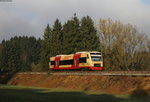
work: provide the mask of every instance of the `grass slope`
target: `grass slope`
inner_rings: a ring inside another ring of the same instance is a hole
[[[88,102],[150,102],[150,97],[148,96],[144,96],[126,95],[114,95],[108,94],[96,93],[92,93],[80,91],[71,91],[60,89],[47,89],[43,88],[27,87],[18,86],[4,85],[0,85],[0,102],[85,102],[83,101]]]

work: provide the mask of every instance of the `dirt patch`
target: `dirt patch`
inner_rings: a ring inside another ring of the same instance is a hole
[[[13,85],[32,86],[50,88],[62,88],[76,90],[94,91],[105,92],[114,93],[112,94],[129,93],[137,94],[141,93],[150,95],[150,77],[140,77],[122,76],[66,76],[53,75],[41,74],[15,74],[8,82],[7,84]]]

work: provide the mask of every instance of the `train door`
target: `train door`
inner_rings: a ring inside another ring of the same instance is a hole
[[[55,62],[54,69],[59,69],[60,60],[61,56],[57,56],[55,59]]]
[[[74,62],[73,67],[75,68],[79,68],[79,59],[81,55],[82,54],[75,54],[73,57]]]

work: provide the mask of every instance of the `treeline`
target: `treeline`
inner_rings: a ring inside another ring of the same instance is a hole
[[[48,67],[49,57],[58,55],[63,54],[69,54],[74,53],[78,51],[101,51],[104,57],[104,70],[150,70],[150,41],[144,34],[139,32],[136,27],[129,24],[124,24],[119,21],[114,21],[110,19],[100,19],[99,25],[95,25],[93,21],[89,16],[83,17],[80,20],[75,14],[73,17],[63,24],[57,19],[51,27],[48,23],[44,31],[43,38],[38,40],[33,37],[14,37],[7,41],[3,40],[0,46],[0,70],[3,71],[47,71]]]
[[[34,37],[29,37],[25,36],[21,37],[20,36],[18,37],[16,36],[7,41],[3,40],[1,44],[0,45],[0,71],[3,72],[9,72],[7,71],[11,72],[26,71],[32,71],[31,65],[34,64],[38,64],[40,61],[40,51],[41,47],[40,42],[42,40],[38,39],[37,41]]]

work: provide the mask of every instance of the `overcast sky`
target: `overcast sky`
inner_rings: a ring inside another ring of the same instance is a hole
[[[141,32],[145,32],[146,34],[150,36],[150,0],[12,0],[12,2],[0,2],[0,41],[3,39],[8,39],[13,36],[18,35],[25,35],[38,37],[42,37],[44,28],[45,28],[48,22],[51,26],[58,17],[61,21],[61,22],[65,22],[66,21],[72,17],[75,12],[79,18],[88,15],[93,18],[94,22],[97,23],[100,18],[110,18],[114,20],[119,20],[123,22],[124,23],[129,23],[135,25],[139,28]]]

